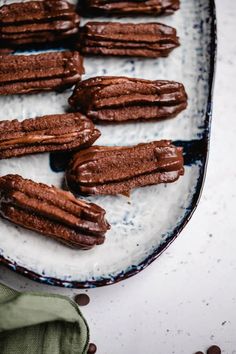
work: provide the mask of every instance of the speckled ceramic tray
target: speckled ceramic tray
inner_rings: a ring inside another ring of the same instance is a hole
[[[90,287],[111,284],[135,274],[145,268],[163,252],[179,234],[190,218],[198,202],[204,179],[208,151],[212,102],[212,87],[213,83],[216,43],[215,9],[213,0],[181,0],[181,10],[172,16],[159,18],[142,17],[121,19],[122,22],[145,22],[160,21],[177,28],[182,46],[173,51],[167,59],[151,60],[119,58],[85,58],[86,78],[99,75],[124,75],[149,79],[168,79],[184,82],[189,98],[189,108],[174,119],[161,122],[139,123],[98,127],[103,133],[98,143],[107,145],[132,144],[165,138],[171,139],[185,148],[185,175],[178,182],[168,185],[160,185],[136,189],[129,198],[121,196],[116,197],[106,196],[88,198],[104,207],[107,211],[107,217],[112,227],[104,244],[89,251],[81,251],[73,250],[45,237],[15,226],[4,220],[0,220],[0,258],[3,263],[12,269],[33,279],[50,284],[72,287]],[[72,91],[68,91],[62,94],[52,93],[24,96],[0,97],[0,119],[23,118],[63,112],[68,108],[67,99]],[[0,161],[0,175],[15,173],[34,180],[61,186],[63,179],[63,173],[55,173],[50,167],[50,154],[44,154]]]

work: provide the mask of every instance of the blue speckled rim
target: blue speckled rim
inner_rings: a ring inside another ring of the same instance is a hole
[[[125,271],[120,273],[113,277],[106,278],[102,278],[98,280],[94,280],[81,282],[77,281],[64,281],[56,278],[48,277],[33,272],[26,269],[7,259],[0,255],[0,263],[20,274],[38,282],[49,285],[73,288],[90,288],[104,286],[113,284],[132,276],[143,270],[165,251],[181,232],[192,216],[199,202],[204,184],[206,173],[206,168],[208,160],[210,140],[211,121],[212,116],[213,93],[217,47],[217,36],[216,15],[215,0],[209,0],[210,11],[210,15],[212,19],[211,28],[211,41],[209,50],[211,54],[210,59],[210,69],[208,81],[209,85],[209,92],[204,130],[204,134],[201,140],[203,154],[200,163],[200,173],[196,188],[196,191],[187,210],[185,215],[181,221],[169,235],[167,239],[150,255],[138,265],[131,267]]]

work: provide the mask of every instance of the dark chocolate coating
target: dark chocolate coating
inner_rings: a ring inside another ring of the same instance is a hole
[[[109,229],[109,225],[105,219],[105,211],[100,207],[95,204],[90,203],[77,199],[69,192],[64,191],[54,187],[50,187],[44,184],[25,179],[18,175],[7,175],[0,178],[0,213],[2,217],[7,219],[18,225],[56,239],[65,244],[74,248],[88,249],[96,245],[102,244],[105,239],[105,232]]]
[[[158,23],[141,23],[137,24],[113,22],[94,22],[90,21],[80,28],[77,44],[78,48],[83,55],[100,55],[123,56],[150,57],[151,58],[166,57],[175,48],[179,46],[179,40],[174,28]]]
[[[80,0],[80,8],[83,13],[90,15],[98,15],[102,14],[109,15],[115,14],[126,15],[145,15],[143,14],[152,15],[160,15],[164,14],[167,15],[172,14],[179,9],[180,5],[180,0],[123,0],[119,1],[115,0],[111,1],[103,0]]]
[[[16,48],[20,46],[25,46],[41,43],[48,43],[59,42],[63,40],[67,40],[71,37],[78,33],[78,28],[80,20],[79,16],[75,10],[75,6],[64,0],[45,0],[43,1],[32,1],[3,5],[0,9],[0,46]]]
[[[66,151],[77,150],[81,148],[88,147],[93,144],[96,139],[100,136],[100,132],[95,127],[91,120],[79,113],[71,113],[65,114],[49,115],[32,119],[27,119],[21,122],[17,120],[7,121],[0,121],[0,159],[21,156],[29,154],[56,151]]]
[[[125,147],[117,147],[95,146],[91,147],[80,152],[75,155],[70,164],[66,175],[68,186],[72,189],[85,194],[123,194],[128,195],[131,189],[143,186],[161,183],[168,183],[176,181],[180,176],[184,174],[182,148],[176,147],[166,140],[140,144],[135,146]]]
[[[4,55],[0,56],[0,95],[23,94],[33,93],[43,91],[63,90],[72,86],[81,79],[81,75],[84,73],[83,62],[82,58],[78,52],[63,51],[61,52],[48,52],[35,55]]]
[[[170,81],[155,81],[122,77],[104,77],[92,78],[81,82],[77,84],[72,95],[69,99],[70,106],[77,108],[94,121],[118,122],[122,122],[130,120],[142,120],[146,121],[152,119],[159,120],[174,117],[187,107],[187,96],[184,87],[181,83]]]

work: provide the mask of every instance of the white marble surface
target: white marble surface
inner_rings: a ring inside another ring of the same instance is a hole
[[[236,22],[236,0],[216,0],[217,7],[219,40],[217,73],[214,100],[214,110],[212,130],[211,149],[206,183],[200,204],[192,219],[180,236],[165,253],[142,273],[122,283],[108,287],[88,290],[91,301],[83,310],[91,329],[91,340],[97,344],[99,354],[192,354],[199,350],[203,350],[213,344],[218,344],[226,354],[236,354],[236,285],[235,281],[236,271],[236,237],[235,203],[236,199],[236,170],[233,154],[236,132],[235,116],[236,108],[235,90],[236,68],[236,44],[235,40]],[[17,289],[53,292],[72,296],[81,291],[55,288],[32,282],[0,266],[0,281]]]

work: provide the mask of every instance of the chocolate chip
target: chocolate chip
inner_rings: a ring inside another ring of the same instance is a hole
[[[199,351],[194,354],[203,354],[205,353]]]
[[[95,354],[97,350],[97,348],[95,344],[94,343],[90,343],[89,345],[88,352],[86,353],[91,354]]]
[[[221,350],[218,346],[214,345],[212,346],[207,350],[207,354],[221,354]]]
[[[90,300],[89,296],[86,294],[79,294],[75,296],[75,302],[80,306],[85,306],[89,304]]]

